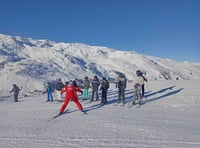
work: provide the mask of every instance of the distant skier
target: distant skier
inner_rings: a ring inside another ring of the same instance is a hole
[[[134,94],[133,98],[132,105],[135,105],[136,100],[138,100],[140,106],[141,104],[141,98],[142,100],[141,95],[142,85],[144,84],[144,80],[142,76],[142,72],[139,70],[137,70],[136,73],[136,77],[135,77],[133,82],[134,84]]]
[[[101,100],[101,104],[106,104],[107,102],[107,93],[109,86],[109,81],[105,79],[107,78],[103,78],[101,84],[100,89],[102,92]]]
[[[58,99],[57,97],[58,101],[63,101],[63,100],[61,92],[64,87],[64,85],[61,80],[62,79],[58,79],[57,83],[55,87],[57,94]]]
[[[52,96],[53,91],[53,87],[52,87],[50,82],[47,82],[46,90],[45,93],[47,93],[47,102],[53,102],[53,94]]]
[[[89,99],[88,98],[88,91],[90,87],[90,82],[87,76],[84,78],[83,85],[83,100]]]
[[[145,87],[143,82],[142,89],[142,97],[144,97]],[[144,76],[142,72],[141,71],[141,75],[145,83],[146,81],[147,83],[147,80],[145,76]]]
[[[83,107],[82,106],[78,100],[78,97],[77,92],[81,92],[82,94],[82,90],[79,88],[78,88],[76,83],[75,82],[75,81],[70,80],[69,84],[63,88],[64,89],[60,92],[62,93],[66,93],[65,99],[63,104],[60,109],[59,114],[59,115],[63,113],[69,102],[69,101],[73,101],[77,106],[80,111],[83,111]]]
[[[11,91],[9,91],[10,93],[14,92],[14,102],[18,102],[18,97],[20,89],[16,84],[13,84],[13,87]]]
[[[124,106],[125,102],[125,92],[127,81],[126,76],[125,78],[124,74],[120,74],[118,78],[117,77],[117,81],[116,88],[118,88],[118,103],[121,103],[122,102]]]
[[[90,102],[94,101],[94,96],[96,93],[96,101],[98,101],[99,100],[98,91],[100,84],[98,77],[96,75],[93,77],[92,84],[92,96],[90,101],[92,101]]]

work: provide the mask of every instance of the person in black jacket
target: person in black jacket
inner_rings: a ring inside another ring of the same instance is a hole
[[[116,88],[118,88],[118,103],[121,103],[122,102],[124,106],[125,102],[125,91],[127,80],[125,76],[123,75],[125,74],[120,74],[118,78],[117,79],[117,83]]]
[[[100,89],[102,92],[101,104],[106,104],[107,102],[107,93],[109,86],[109,82],[110,81],[106,80],[106,78],[103,78],[101,84]]]
[[[10,93],[14,92],[14,102],[18,102],[18,97],[20,89],[19,88],[16,84],[13,84],[13,87],[11,91],[10,92]]]
[[[63,98],[61,92],[64,87],[64,85],[61,80],[62,79],[58,79],[55,89],[56,89],[57,95],[58,99],[57,97],[58,101],[63,101]]]
[[[95,75],[91,83],[92,85],[92,97],[90,101],[94,101],[94,96],[96,93],[96,101],[98,101],[99,100],[98,91],[100,84],[98,77]]]
[[[146,97],[144,95],[145,89],[144,84],[143,82],[142,89],[142,97]],[[147,80],[145,76],[144,76],[142,72],[141,71],[141,75],[145,83],[146,81],[147,83]]]

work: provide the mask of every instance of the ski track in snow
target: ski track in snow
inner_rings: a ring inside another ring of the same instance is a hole
[[[56,119],[50,120],[53,116],[57,114],[62,103],[55,101],[51,103],[49,102],[44,102],[46,99],[46,95],[30,97],[20,97],[18,103],[12,103],[12,96],[4,98],[0,102],[0,130],[0,147],[21,148],[62,148],[66,147],[73,148],[130,148],[134,147],[149,148],[200,148],[200,120],[199,116],[200,110],[200,99],[198,94],[200,83],[192,81],[153,81],[148,83],[150,89],[146,90],[146,95],[148,97],[143,99],[144,103],[139,109],[136,105],[128,109],[128,107],[132,99],[132,85],[129,83],[126,93],[126,98],[127,102],[124,107],[117,105],[118,106],[113,106],[116,102],[116,90],[112,84],[108,94],[108,105],[99,105],[100,100],[88,104],[88,100],[82,102],[83,107],[87,112],[87,116],[80,112],[72,102],[69,103],[66,113]]]
[[[5,142],[5,146],[9,141],[9,146],[12,147],[18,147],[31,145],[31,147],[55,147],[53,146],[60,147],[64,147],[68,146],[73,147],[119,147],[167,147],[194,147],[199,147],[200,143],[185,141],[159,140],[161,139],[155,140],[133,140],[113,139],[100,139],[89,137],[90,138],[84,137],[66,137],[55,139],[51,137],[48,137],[48,139],[39,138],[27,137],[4,137],[0,139]]]

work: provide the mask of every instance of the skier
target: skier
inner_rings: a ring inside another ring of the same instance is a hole
[[[96,93],[96,101],[100,100],[99,99],[98,95],[98,91],[100,84],[98,77],[96,75],[93,77],[92,84],[92,97],[90,101],[92,101],[90,102],[94,101],[94,96]]]
[[[47,82],[46,90],[45,93],[47,93],[47,102],[53,102],[53,97],[52,92],[53,94],[53,89],[50,82]]]
[[[118,89],[118,103],[121,103],[122,102],[124,106],[125,102],[125,91],[127,80],[125,76],[121,73],[117,79],[116,89],[117,87]]]
[[[14,92],[14,102],[18,102],[18,97],[20,89],[19,88],[16,84],[13,84],[13,87],[11,91],[9,91],[10,93]]]
[[[83,85],[83,100],[89,99],[88,98],[88,91],[90,87],[90,82],[87,76],[84,78]]]
[[[109,86],[109,82],[110,81],[106,80],[105,76],[102,80],[101,84],[100,89],[102,92],[101,104],[106,104],[107,102],[107,93]]]
[[[60,109],[59,114],[60,116],[64,111],[65,109],[69,102],[69,101],[73,101],[77,106],[80,111],[84,111],[83,110],[82,106],[78,100],[78,97],[77,92],[81,92],[82,94],[82,90],[76,86],[75,81],[70,80],[69,84],[63,88],[64,89],[60,92],[62,93],[66,92],[66,94],[64,102]]]
[[[145,87],[144,88],[144,84],[143,82],[142,89],[142,97],[144,97]],[[147,83],[147,80],[141,71],[141,75],[145,83],[146,81]]]
[[[58,101],[61,101],[59,102],[63,101],[62,95],[61,92],[64,87],[64,85],[61,80],[62,79],[58,79],[57,83],[55,88],[57,93]]]
[[[135,101],[138,100],[139,101],[139,105],[141,105],[141,95],[142,85],[144,84],[144,80],[142,76],[142,72],[139,70],[136,71],[136,76],[133,82],[134,84],[134,94],[133,98],[132,105],[135,105]]]

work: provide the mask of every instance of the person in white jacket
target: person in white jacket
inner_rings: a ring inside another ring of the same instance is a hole
[[[132,105],[135,105],[135,101],[138,100],[140,106],[141,104],[141,99],[142,99],[141,95],[142,85],[144,84],[144,80],[142,76],[142,72],[139,70],[136,71],[136,76],[134,80],[133,79],[134,87],[134,92]]]

